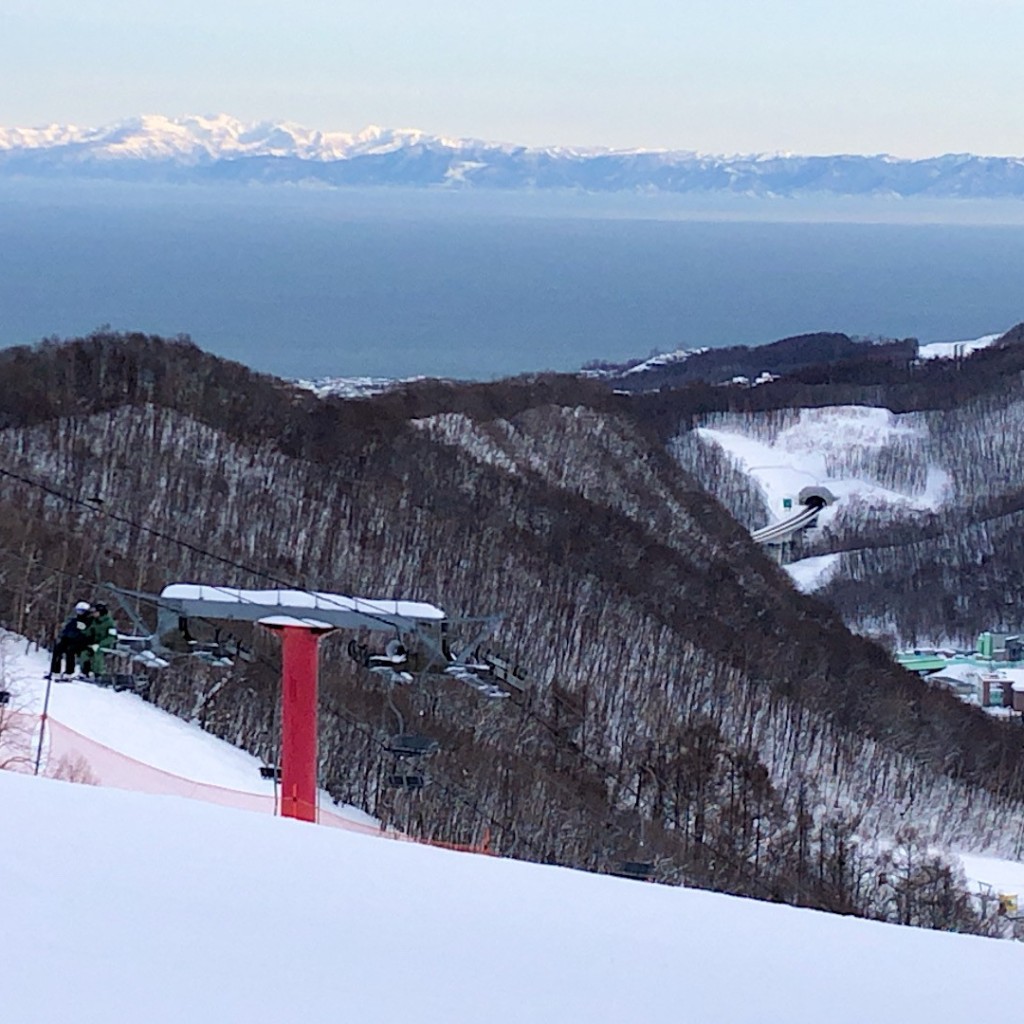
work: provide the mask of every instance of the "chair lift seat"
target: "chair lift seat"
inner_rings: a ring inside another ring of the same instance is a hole
[[[423,773],[413,772],[396,772],[387,776],[386,783],[390,788],[417,789],[422,789],[426,781]]]
[[[434,752],[438,746],[438,742],[426,736],[415,734],[401,734],[393,737],[388,741],[387,748],[388,752],[401,757],[415,757],[426,756]]]
[[[610,873],[618,877],[627,878],[644,881],[649,881],[653,877],[654,871],[654,864],[650,862],[632,861],[624,861],[619,863],[616,869]]]

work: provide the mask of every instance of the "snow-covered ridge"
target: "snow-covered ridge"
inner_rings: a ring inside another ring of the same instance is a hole
[[[79,154],[104,159],[175,159],[186,163],[202,159],[222,159],[243,156],[287,156],[320,161],[349,159],[353,156],[388,153],[410,146],[432,143],[458,149],[461,141],[430,136],[416,129],[390,129],[371,125],[355,133],[313,130],[291,122],[243,122],[225,115],[171,118],[160,115],[144,115],[101,127],[52,125],[34,128],[0,128],[0,151],[75,149]]]
[[[656,355],[626,370],[624,374],[636,374],[686,361],[692,356],[701,354],[709,350],[706,346],[689,350],[681,349],[668,353]]]
[[[425,379],[421,377],[405,378],[400,380],[391,378],[363,376],[359,377],[328,377],[309,379],[298,379],[292,382],[298,387],[313,392],[318,398],[335,397],[348,399],[355,398],[365,398],[384,393],[403,384]]]
[[[598,379],[612,377],[616,378],[639,374],[684,362],[693,356],[709,351],[707,346],[693,349],[679,349],[666,353],[656,353],[647,358],[621,364],[587,364],[580,372],[580,376]]]
[[[506,189],[575,189],[598,191],[718,192],[766,196],[813,194],[982,198],[1024,196],[1024,158],[958,155],[909,160],[883,155],[804,156],[787,154],[707,155],[687,150],[581,148],[558,146],[534,148],[506,143],[446,137],[411,128],[396,129],[372,125],[355,132],[314,129],[288,121],[245,122],[226,115],[168,117],[153,113],[98,127],[59,125],[0,128],[0,173],[42,177],[58,174],[145,180],[166,180],[168,168],[175,168],[174,181],[313,182],[330,185],[482,186]]]
[[[962,358],[968,356],[974,352],[988,347],[1004,336],[1004,332],[986,335],[973,340],[953,342],[938,342],[920,346],[918,350],[918,358],[924,360]]]

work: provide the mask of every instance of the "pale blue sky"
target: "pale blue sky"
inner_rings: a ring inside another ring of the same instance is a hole
[[[529,144],[665,147],[724,153],[763,151],[891,153],[905,157],[954,152],[1024,155],[1024,0],[632,0],[627,4],[597,0],[293,0],[289,4],[267,0],[0,0],[0,124],[22,126],[54,122],[98,125],[139,113],[228,113],[243,119],[288,119],[319,128],[354,131],[370,123]]]

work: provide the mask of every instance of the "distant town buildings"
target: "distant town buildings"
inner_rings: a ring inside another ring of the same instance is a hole
[[[897,653],[897,661],[909,670],[918,673],[931,684],[947,687],[963,700],[997,714],[1024,713],[1024,635],[1020,632],[1005,632],[985,631],[978,636],[975,651],[961,652],[944,649],[919,649]]]

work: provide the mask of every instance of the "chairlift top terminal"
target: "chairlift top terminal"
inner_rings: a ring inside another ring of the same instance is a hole
[[[491,671],[490,664],[469,664],[469,658],[494,627],[501,616],[456,619],[459,624],[473,624],[477,634],[459,655],[452,654],[449,629],[453,623],[441,608],[424,602],[375,599],[301,590],[249,590],[206,584],[178,583],[167,585],[154,602],[157,607],[157,631],[146,639],[153,649],[173,651],[171,644],[190,646],[190,653],[210,653],[211,644],[202,645],[189,632],[188,619],[256,622],[280,632],[282,644],[282,672],[281,815],[309,821],[316,821],[318,646],[320,635],[334,628],[387,631],[397,634],[382,657],[357,650],[361,662],[371,669],[384,669],[395,681],[412,681],[413,662],[417,672],[451,675],[492,696],[506,696],[504,690],[477,676],[475,669]],[[416,771],[397,771],[387,778],[388,785],[405,789],[421,789],[427,779]],[[395,750],[396,756],[426,756],[434,745],[413,735],[403,735],[406,751]],[[153,600],[152,596],[106,585],[118,597]],[[136,626],[142,628],[140,615],[125,605]],[[213,652],[220,646],[219,628],[214,627]],[[417,650],[409,651],[405,637],[415,638]]]

